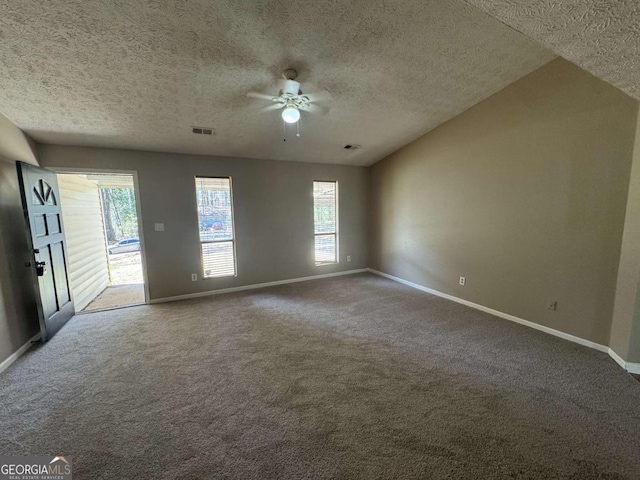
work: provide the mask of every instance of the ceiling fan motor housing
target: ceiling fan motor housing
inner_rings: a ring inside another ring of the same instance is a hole
[[[283,80],[282,85],[281,91],[281,95],[289,94],[292,95],[298,95],[300,90],[300,83],[294,80]]]
[[[279,81],[280,90],[278,96],[273,96],[258,92],[249,92],[248,96],[271,101],[275,103],[275,108],[294,108],[298,110],[310,111],[311,107],[313,107],[311,99],[308,95],[304,95],[300,89],[300,84],[297,80],[297,71],[290,69],[283,71],[282,77]]]

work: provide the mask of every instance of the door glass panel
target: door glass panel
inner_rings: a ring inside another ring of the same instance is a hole
[[[32,194],[32,203],[35,205],[42,205],[57,206],[57,200],[54,192],[51,186],[44,180],[40,179],[36,183],[33,189]]]
[[[51,193],[51,188],[49,184],[43,180],[40,180],[40,182],[42,190],[42,196],[45,201],[45,203],[48,203],[48,199]]]
[[[46,202],[47,205],[53,206],[57,205],[56,196],[55,198],[55,193],[50,189],[47,195]]]
[[[44,205],[45,201],[40,190],[40,182],[38,182],[34,187],[32,191],[32,204],[37,205]]]

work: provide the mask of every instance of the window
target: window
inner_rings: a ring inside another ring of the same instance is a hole
[[[314,215],[315,253],[315,259],[316,265],[321,265],[334,263],[338,263],[338,205],[337,198],[338,186],[337,182],[329,181],[313,181]]]
[[[210,278],[236,275],[235,246],[231,178],[214,178],[196,177],[196,191],[199,231],[201,246],[202,270],[203,278]]]

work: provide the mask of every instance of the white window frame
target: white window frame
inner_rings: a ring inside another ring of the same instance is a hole
[[[313,241],[314,248],[313,246],[314,261],[316,266],[334,265],[339,263],[339,182],[336,180],[314,180],[312,184],[313,210],[313,230],[314,234]],[[315,183],[335,183],[335,228],[333,232],[316,233],[315,216]],[[333,235],[335,239],[335,261],[317,261],[315,248],[316,242],[316,238],[319,236],[326,236],[328,235]]]
[[[198,238],[200,245],[201,278],[204,280],[208,280],[222,278],[237,277],[237,259],[236,244],[235,221],[233,185],[232,176],[210,176],[198,175],[194,177],[197,216]],[[198,194],[198,179],[224,179],[229,181],[229,187],[231,211],[231,224],[232,236],[231,240],[212,240],[202,241],[200,234],[200,208]],[[224,275],[207,276],[205,273],[203,251],[203,245],[208,244],[223,243],[227,243],[232,242],[234,274]]]

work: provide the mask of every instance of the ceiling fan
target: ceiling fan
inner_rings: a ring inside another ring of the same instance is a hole
[[[323,90],[315,93],[305,94],[300,90],[300,83],[296,81],[298,73],[292,69],[287,69],[282,73],[282,78],[279,82],[279,94],[275,96],[264,93],[256,92],[249,92],[246,96],[272,102],[271,104],[263,108],[262,111],[266,111],[282,109],[281,115],[284,122],[292,124],[296,123],[300,120],[301,111],[312,113],[326,113],[329,109],[319,103],[324,102],[328,102],[332,97],[331,93],[327,90]]]

